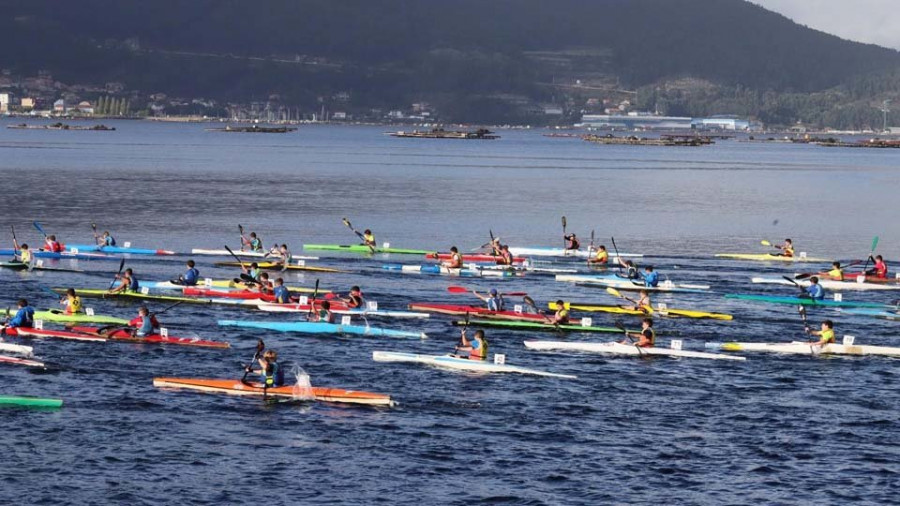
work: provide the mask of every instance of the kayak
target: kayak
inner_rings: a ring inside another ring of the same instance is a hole
[[[817,300],[806,298],[779,296],[758,295],[744,294],[726,294],[724,298],[743,300],[774,303],[781,304],[789,304],[809,306],[836,307],[846,307],[869,308],[883,309],[894,307],[887,304],[855,301]]]
[[[182,288],[185,296],[195,297],[200,296],[205,297],[222,298],[245,299],[257,299],[268,302],[274,302],[276,298],[272,293],[263,293],[253,290],[230,290],[200,287],[194,286],[187,286]]]
[[[264,389],[261,384],[253,382],[243,383],[237,380],[225,379],[160,378],[153,378],[153,385],[158,388],[180,389],[245,396],[267,396],[293,399],[295,395],[295,385],[268,388]],[[392,402],[389,395],[368,392],[325,387],[311,387],[315,400],[321,402],[390,406]]]
[[[430,318],[430,313],[403,311],[381,310],[372,310],[364,308],[355,308],[335,309],[333,306],[331,310],[334,314],[365,317],[412,318]],[[307,313],[310,311],[310,304],[302,305],[294,303],[290,304],[283,304],[263,302],[257,305],[257,308],[263,311],[272,312]]]
[[[35,258],[42,259],[54,259],[83,260],[119,260],[122,258],[114,256],[98,253],[82,253],[76,254],[69,252],[54,252],[38,250],[31,253]],[[12,249],[0,249],[0,256],[7,255],[12,256],[19,252]]]
[[[0,351],[19,354],[29,358],[33,357],[33,347],[27,346],[3,342],[0,342]]]
[[[259,268],[263,270],[285,270],[304,271],[328,273],[334,273],[347,272],[337,269],[324,267],[320,267],[292,264],[285,266],[271,262],[257,262]],[[228,261],[224,262],[215,262],[213,265],[223,267],[240,267],[243,265],[239,262],[233,261]]]
[[[107,342],[107,338],[95,335],[89,335],[76,332],[18,327],[16,328],[7,328],[4,332],[8,335],[33,338],[51,338],[89,342]]]
[[[39,408],[60,408],[64,402],[60,399],[39,398],[31,397],[6,396],[0,396],[0,406],[32,407]]]
[[[75,289],[79,296],[89,298],[118,299],[144,300],[170,303],[181,302],[195,304],[249,305],[255,306],[257,299],[244,300],[240,299],[218,298],[212,299],[206,298],[179,296],[162,295],[137,292],[125,292],[111,293],[103,289]],[[67,288],[52,288],[53,291],[60,294],[65,294]]]
[[[314,244],[303,244],[303,250],[339,251],[358,253],[372,253],[371,249],[367,246],[362,244],[346,245]],[[424,255],[432,252],[427,250],[384,247],[375,247],[375,253],[388,253],[399,254]]]
[[[530,313],[511,311],[507,310],[503,311],[493,311],[481,306],[460,305],[433,303],[412,303],[408,305],[409,310],[425,311],[450,315],[463,315],[470,314],[485,318],[518,321],[529,321],[546,322],[548,317],[535,313]]]
[[[191,255],[199,255],[216,256],[231,257],[232,255],[228,250],[222,249],[203,249],[195,248],[191,250]],[[268,252],[246,251],[241,251],[238,249],[234,249],[233,254],[239,257],[256,258],[265,258]],[[318,260],[321,258],[314,256],[297,256],[295,255],[291,257],[295,260]]]
[[[705,347],[725,351],[757,351],[779,353],[814,355],[823,354],[846,355],[874,355],[896,357],[900,357],[900,347],[893,347],[862,345],[828,344],[821,346],[804,342],[795,342],[788,343],[743,343],[733,342],[719,343],[707,342]]]
[[[277,322],[234,320],[218,320],[218,326],[233,326],[285,332],[293,332],[319,334],[345,334],[388,337],[405,338],[418,338],[423,339],[427,338],[426,334],[419,332],[406,331],[366,326],[332,324],[334,323],[296,321],[290,322]]]
[[[868,316],[888,319],[891,320],[900,320],[900,313],[896,312],[898,308],[894,307],[894,311],[890,311],[873,309],[847,309],[841,310],[841,314],[851,315]]]
[[[640,280],[634,280],[607,274],[595,275],[578,275],[560,274],[555,277],[556,281],[573,282],[581,286],[597,285],[632,291],[646,290],[650,292],[691,293],[706,293],[710,289],[710,285],[701,285],[674,283],[669,280],[662,281],[655,287],[648,287]]]
[[[461,254],[463,262],[483,263],[496,264],[500,262],[500,257],[487,254]],[[429,253],[425,255],[426,259],[446,261],[452,258],[452,253]],[[524,263],[527,259],[523,257],[513,257],[513,263]]]
[[[867,282],[847,281],[842,281],[819,278],[819,285],[827,289],[838,291],[847,291],[852,290],[857,291],[880,290],[900,290],[900,285],[872,283]],[[757,284],[774,284],[795,286],[796,285],[787,279],[780,277],[752,277],[751,282]],[[795,280],[796,284],[805,287],[810,286],[811,282],[807,279]],[[859,279],[865,279],[864,277]]]
[[[574,379],[578,376],[553,373],[499,363],[462,358],[451,355],[440,355],[436,356],[382,351],[373,351],[373,361],[380,362],[420,363],[442,368],[464,371],[483,372],[515,373],[548,377]]]
[[[5,262],[0,262],[0,268],[4,268],[23,271],[28,270],[49,271],[66,272],[81,273],[86,272],[82,269],[55,267],[51,267],[35,264],[29,267],[29,265],[25,263],[16,261],[9,261]]]
[[[726,253],[720,253],[713,255],[718,258],[741,260],[768,261],[793,262],[819,262],[823,263],[827,262],[831,262],[831,260],[823,258],[796,256],[790,257],[781,255],[764,253],[760,254]]]
[[[523,264],[514,266],[483,264],[476,263],[464,264],[465,268],[479,270],[507,270],[519,273],[529,272],[547,274],[573,274],[578,272],[578,269],[568,268],[557,268],[533,266],[530,261]]]
[[[140,337],[131,335],[132,329],[110,329],[102,333],[100,328],[74,326],[71,330],[76,333],[98,336],[114,341],[148,344],[165,344],[223,349],[231,347],[228,342],[205,340],[195,337],[187,337],[165,336],[157,334],[152,334]]]
[[[384,264],[382,269],[407,273],[419,273],[467,277],[512,277],[522,274],[517,272],[508,270],[497,270],[499,271],[462,268],[450,268],[438,265],[417,265],[395,264]]]
[[[19,365],[27,367],[45,368],[45,363],[29,359],[9,356],[4,355],[0,355],[0,364]]]
[[[597,252],[596,248],[589,253],[587,249],[569,250],[561,248],[543,247],[514,247],[510,246],[509,251],[515,256],[539,256],[572,257],[587,258],[590,256],[595,256]],[[609,259],[609,263],[617,263],[617,258],[639,258],[644,256],[641,254],[621,253],[615,254],[610,252]]]
[[[603,312],[617,314],[622,314],[636,316],[665,316],[672,317],[705,318],[723,320],[732,320],[733,316],[729,314],[715,313],[702,311],[667,308],[665,310],[655,309],[650,313],[640,310],[618,306],[604,305],[598,305],[586,303],[572,302],[564,302],[565,309],[589,312]],[[557,309],[556,302],[551,302],[548,307],[553,310]]]
[[[39,320],[57,322],[99,323],[100,324],[128,324],[129,320],[103,315],[93,315],[89,316],[83,313],[70,314],[60,310],[50,310],[46,311],[36,311],[34,314],[34,320]]]
[[[900,284],[900,278],[880,278],[873,276],[868,276],[862,273],[845,273],[844,275],[845,281],[849,281],[858,282],[859,278],[863,278],[865,283],[890,284]]]
[[[468,324],[464,321],[454,321],[452,325],[459,326],[474,326],[500,328],[504,328],[514,330],[531,330],[554,331],[578,332],[623,333],[623,330],[615,327],[607,327],[585,326],[577,324],[565,324],[555,325],[543,322],[521,321],[489,320],[470,320]],[[630,332],[639,332],[636,330],[630,330]]]
[[[183,291],[186,286],[191,286],[195,288],[228,288],[244,290],[256,288],[257,284],[248,284],[242,281],[236,279],[211,280],[211,284],[206,284],[203,280],[195,285],[186,285],[176,283],[172,281],[140,281],[140,285],[150,289]],[[293,285],[285,285],[289,291],[299,293],[315,293],[315,288],[304,287]],[[318,293],[322,294],[327,293],[331,291],[319,288]]]
[[[116,253],[123,254],[150,255],[176,255],[174,251],[159,249],[148,249],[127,247],[111,246],[105,246],[85,244],[66,244],[66,251],[74,253],[91,252]]]
[[[524,341],[525,348],[544,351],[554,351],[561,350],[632,356],[661,356],[710,359],[737,360],[745,359],[742,357],[670,348],[656,347],[643,348],[632,345],[613,342],[605,342],[601,343],[593,342],[549,341]]]

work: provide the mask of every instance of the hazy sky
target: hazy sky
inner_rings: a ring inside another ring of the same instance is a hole
[[[861,42],[872,43],[895,49],[900,49],[900,0],[748,0],[768,9],[782,14],[800,24],[847,39]]]

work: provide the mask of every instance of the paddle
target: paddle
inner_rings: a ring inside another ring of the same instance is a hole
[[[460,286],[450,286],[447,288],[447,292],[459,294],[464,293],[470,293],[473,291],[468,288]],[[527,295],[527,292],[503,292],[502,295],[507,296],[523,296]]]
[[[159,315],[164,313],[185,302],[185,301],[182,300],[175,303],[159,311],[151,313],[149,313],[149,316],[154,316]]]
[[[249,365],[245,366],[245,371],[243,376],[240,381],[244,384],[249,386],[249,384],[246,380],[247,377],[252,370],[253,364],[257,362],[260,356],[265,349],[265,345],[262,339],[258,339],[257,345],[255,351],[253,358],[251,360]],[[264,393],[264,399],[265,397],[265,391]]]
[[[803,280],[813,276],[820,275],[828,275],[827,271],[822,273],[801,273],[794,276],[794,280]],[[855,260],[843,266],[844,269],[858,265],[864,263],[860,260]]]
[[[620,257],[614,237],[611,237],[611,241],[614,248],[614,250],[616,254],[617,264],[617,269],[621,272],[622,265],[621,262],[621,257]]]
[[[633,303],[634,305],[638,305],[638,302],[622,294],[613,287],[606,288],[606,292],[616,297],[621,298],[628,301]],[[641,306],[640,309],[643,312],[647,314],[653,314],[653,309],[649,306]]]
[[[124,267],[125,261],[123,257],[120,262],[120,267],[119,265],[118,271],[115,277],[111,283],[110,284],[108,289],[112,289],[117,279],[118,279],[122,272]]]
[[[95,223],[91,221],[91,226],[94,239],[96,244],[100,245],[99,240],[99,236],[97,232],[97,228]]]
[[[245,239],[244,234],[244,230],[241,224],[238,224],[239,231],[240,235],[240,239],[241,251],[244,251]]]
[[[242,261],[231,249],[229,246],[225,245],[225,249],[240,263],[242,270],[245,269],[244,263]]]
[[[784,275],[782,278],[790,282],[796,286],[800,291],[801,293],[801,297],[808,297],[807,293],[804,288],[804,287],[799,284],[793,279],[788,276]],[[801,307],[803,307],[802,304]]]
[[[367,244],[365,241],[365,237],[357,230],[353,227],[350,221],[346,218],[342,218],[342,222],[354,233],[359,237],[359,239],[363,241],[363,243],[369,247],[371,253],[375,253],[375,249],[373,245]]]
[[[646,354],[642,350],[640,346],[638,346],[634,339],[627,331],[624,325],[620,320],[616,320],[613,325],[624,333],[624,334],[631,342],[638,351],[638,355],[642,358],[646,358]]]
[[[869,261],[872,257],[877,246],[879,239],[878,235],[877,237],[876,235],[873,239],[871,246],[870,255],[867,257],[863,271],[864,276],[865,275],[868,265]]]
[[[460,338],[454,350],[455,356],[459,357],[458,353],[461,346],[463,346],[463,337],[466,333],[469,325],[469,314],[468,310],[465,314],[464,323],[463,329],[461,331]]]
[[[591,265],[592,253],[594,245],[595,237],[595,231],[592,229],[591,233],[589,246],[587,258],[587,263],[590,268]]]
[[[534,300],[527,295],[523,297],[523,301],[529,306],[538,314],[544,317],[545,320],[550,324],[552,321],[545,313],[544,311],[538,308]],[[560,327],[558,322],[553,322],[553,324],[557,332],[561,334],[563,333]]]
[[[34,220],[33,225],[45,238],[49,236],[48,235],[43,228],[39,222],[35,221]]]
[[[566,236],[567,220],[565,216],[562,216],[561,219],[562,226],[564,239],[564,252],[566,249],[566,245],[567,247],[565,236]]]
[[[307,320],[308,322],[313,311],[319,287],[319,279],[316,279],[314,291],[312,299],[310,300],[308,313],[307,314]]]

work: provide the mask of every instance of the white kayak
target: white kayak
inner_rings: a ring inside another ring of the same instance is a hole
[[[437,356],[383,351],[373,351],[373,361],[381,362],[420,363],[442,368],[464,371],[499,373],[515,373],[559,378],[576,379],[574,375],[559,374],[493,362],[472,360],[449,355],[441,355]]]
[[[711,287],[707,285],[675,283],[670,280],[660,281],[657,287],[651,287],[645,286],[641,280],[635,280],[605,275],[579,275],[559,274],[554,278],[558,281],[573,282],[580,285],[591,285],[603,287],[609,287],[624,290],[634,291],[645,290],[652,292],[706,293]]]
[[[33,357],[33,348],[29,346],[14,344],[12,343],[0,342],[0,351],[19,354],[29,358]]]
[[[879,290],[900,290],[900,285],[894,284],[861,282],[853,281],[840,281],[820,278],[819,283],[823,288],[838,291],[848,291],[852,290],[856,291]],[[750,282],[758,284],[774,284],[794,286],[794,283],[782,277],[753,277]],[[800,280],[795,280],[797,284],[803,287],[808,287],[811,283],[807,278]]]
[[[510,271],[522,273],[529,272],[549,274],[573,274],[578,272],[578,269],[564,268],[560,268],[533,266],[527,262],[520,266],[496,265],[474,264],[465,264],[465,268],[486,271]]]
[[[430,313],[406,311],[401,311],[370,309],[333,309],[331,312],[337,315],[346,315],[364,317],[410,318],[430,318]],[[311,310],[309,304],[304,305],[298,304],[286,304],[263,302],[257,303],[257,308],[263,311],[272,312],[307,313]]]
[[[827,344],[823,346],[819,346],[813,343],[795,341],[790,343],[743,343],[735,342],[717,343],[709,342],[705,344],[707,348],[725,351],[755,351],[779,353],[815,355],[824,354],[864,356],[862,355],[873,355],[895,357],[900,357],[900,347],[894,347],[848,344]]]
[[[670,348],[655,347],[649,348],[640,348],[633,345],[613,342],[584,342],[562,341],[525,341],[524,344],[527,348],[536,350],[551,351],[561,350],[633,356],[664,356],[690,358],[737,360],[745,358],[727,355]]]
[[[538,256],[569,257],[586,258],[597,255],[597,249],[592,249],[589,254],[588,247],[576,250],[569,250],[561,248],[545,247],[517,247],[509,246],[510,253],[515,256]],[[615,254],[610,251],[608,263],[618,263],[618,258],[639,258],[644,256],[641,254],[621,253]]]
[[[191,250],[191,255],[200,255],[215,256],[232,257],[231,253],[224,249],[207,249],[195,248]],[[239,257],[254,258],[265,258],[266,254],[265,252],[246,251],[233,250],[235,255]],[[319,260],[320,258],[316,256],[306,256],[292,255],[292,260]]]

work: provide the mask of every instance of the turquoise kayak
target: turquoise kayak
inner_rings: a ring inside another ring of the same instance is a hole
[[[31,397],[6,396],[0,396],[0,406],[36,407],[39,408],[60,408],[64,402],[60,399],[37,398]]]
[[[296,321],[289,322],[248,321],[242,320],[218,320],[218,326],[232,326],[284,332],[293,332],[317,334],[346,334],[404,338],[428,338],[424,333],[372,327],[366,326],[333,324],[329,323]]]
[[[114,246],[105,246],[82,244],[66,244],[66,251],[71,252],[91,252],[114,253],[122,253],[142,255],[176,255],[174,251],[158,249],[150,249]]]
[[[900,312],[897,313],[896,306],[893,311],[874,309],[853,309],[843,310],[841,314],[852,315],[868,316],[895,320],[900,320]]]
[[[847,307],[866,308],[885,309],[893,307],[882,303],[861,302],[855,301],[815,300],[807,298],[776,296],[741,294],[726,294],[725,298],[744,300],[782,304],[789,304],[809,306],[836,307]]]

